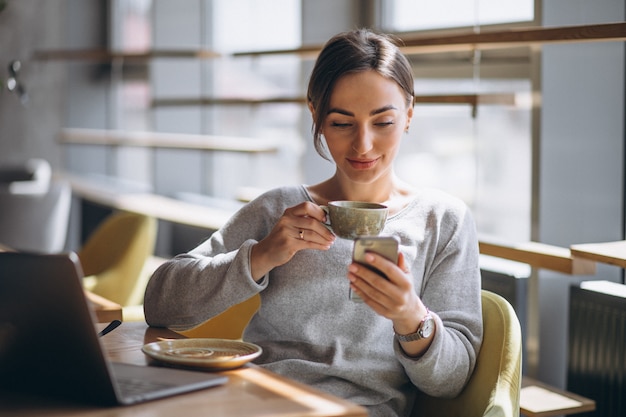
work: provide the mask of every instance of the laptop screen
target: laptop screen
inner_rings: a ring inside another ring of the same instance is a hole
[[[114,363],[107,362],[94,325],[94,315],[89,306],[82,285],[82,271],[77,254],[34,254],[11,252],[2,252],[0,256],[0,376],[0,390],[36,394],[103,405],[128,404],[150,400],[223,384],[228,380],[223,375],[166,368]],[[131,388],[126,396],[122,395],[125,388]],[[131,384],[123,384],[122,377]]]
[[[104,398],[114,401],[115,395],[108,373],[106,362],[95,331],[93,316],[85,298],[81,283],[82,273],[78,259],[74,253],[54,255],[45,255],[10,252],[2,252],[0,256],[0,373],[0,388],[8,390],[98,401]]]

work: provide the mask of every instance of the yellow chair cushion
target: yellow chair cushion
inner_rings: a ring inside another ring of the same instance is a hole
[[[233,306],[219,315],[205,322],[194,328],[184,331],[177,331],[182,335],[193,338],[216,338],[240,340],[246,327],[255,313],[259,309],[261,302],[260,294],[256,294],[247,300],[243,302]]]
[[[521,331],[519,321],[511,305],[503,297],[483,289],[482,294],[482,305],[484,332],[482,347],[479,353],[474,371],[467,385],[458,397],[451,399],[433,398],[419,391],[415,402],[412,417],[469,417],[488,416],[508,417],[519,416],[520,411],[519,404],[521,380],[522,346]]]
[[[90,236],[78,253],[85,277],[84,283],[85,288],[105,298],[123,306],[136,305],[142,304],[147,279],[142,273],[147,260],[152,255],[156,239],[157,227],[156,219],[144,215],[122,212],[116,212],[108,217]]]

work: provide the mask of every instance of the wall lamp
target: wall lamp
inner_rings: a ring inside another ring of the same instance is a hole
[[[19,81],[18,74],[21,68],[21,62],[18,60],[14,60],[10,62],[8,69],[9,75],[6,81],[6,87],[8,91],[15,93],[18,97],[23,106],[28,103],[28,95],[25,89],[23,84]]]

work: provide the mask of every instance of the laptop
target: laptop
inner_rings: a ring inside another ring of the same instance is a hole
[[[105,357],[94,323],[94,314],[84,293],[81,282],[83,275],[79,260],[75,253],[55,254],[39,254],[12,252],[0,252],[0,376],[0,391],[36,394],[73,401],[102,405],[127,405],[224,384],[228,380],[225,376],[203,372],[154,366],[142,366],[111,362]]]

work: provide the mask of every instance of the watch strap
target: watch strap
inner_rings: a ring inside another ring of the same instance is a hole
[[[424,327],[424,323],[428,321],[434,320],[430,310],[427,309],[427,313],[421,321],[417,329],[414,333],[406,334],[401,334],[397,333],[394,328],[394,333],[397,340],[401,342],[410,342],[419,340],[427,337],[422,332]]]

